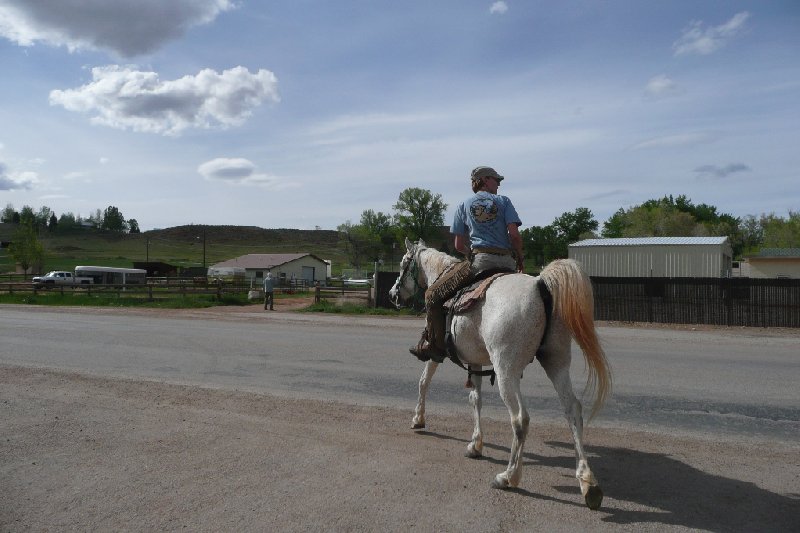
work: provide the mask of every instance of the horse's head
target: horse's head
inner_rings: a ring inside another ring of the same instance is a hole
[[[421,239],[416,243],[412,243],[406,238],[405,243],[407,250],[400,262],[400,273],[394,285],[390,290],[390,296],[393,303],[396,307],[400,308],[403,302],[407,301],[414,297],[420,289],[418,281],[419,274],[418,255],[421,250],[426,248],[425,244]]]

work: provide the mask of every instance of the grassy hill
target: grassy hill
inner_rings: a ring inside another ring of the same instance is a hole
[[[197,267],[203,265],[205,247],[205,265],[209,265],[249,253],[311,253],[323,259],[332,261],[333,274],[338,275],[343,267],[348,267],[346,254],[338,243],[338,233],[332,230],[267,229],[251,226],[220,226],[186,225],[171,228],[147,231],[140,234],[119,234],[90,229],[78,229],[53,233],[44,233],[40,237],[45,249],[44,270],[72,270],[77,265],[85,264],[124,267],[131,267],[134,261],[159,261],[182,267]],[[0,251],[0,272],[13,272],[14,266],[6,248]],[[14,227],[9,224],[2,224],[0,228],[0,240],[10,240]]]

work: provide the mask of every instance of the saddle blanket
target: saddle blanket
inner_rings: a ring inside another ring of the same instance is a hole
[[[451,298],[444,303],[444,307],[454,314],[465,313],[475,305],[480,299],[484,297],[486,291],[493,282],[495,280],[500,277],[512,273],[510,272],[500,272],[475,282],[459,291]]]

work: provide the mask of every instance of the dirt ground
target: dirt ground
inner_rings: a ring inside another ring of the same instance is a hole
[[[587,439],[592,466],[604,489],[605,499],[599,512],[586,509],[575,481],[573,448],[566,425],[542,425],[533,419],[525,453],[522,483],[518,489],[503,492],[490,488],[490,481],[507,464],[511,431],[506,420],[485,420],[486,457],[474,461],[463,456],[473,424],[470,417],[445,417],[429,405],[427,430],[410,430],[411,413],[404,410],[272,397],[266,395],[142,381],[103,378],[62,371],[0,366],[0,531],[131,531],[176,530],[207,531],[596,531],[796,531],[800,518],[800,447],[765,443],[717,441],[619,429],[588,428]],[[277,300],[279,309],[288,310],[290,302]],[[244,310],[264,313],[256,304]],[[191,313],[222,313],[219,309]]]

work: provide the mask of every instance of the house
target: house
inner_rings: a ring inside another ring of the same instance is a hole
[[[569,257],[578,261],[589,276],[603,277],[651,277],[674,278],[682,277],[711,278],[731,277],[732,251],[728,237],[720,237],[662,237],[587,239],[569,245],[568,250]]]
[[[762,248],[757,255],[747,257],[745,262],[741,263],[741,276],[755,278],[779,278],[800,279],[800,248]]]
[[[255,284],[261,284],[266,272],[270,271],[273,277],[278,279],[281,284],[287,284],[293,280],[304,280],[310,285],[315,281],[326,282],[329,267],[327,262],[310,253],[291,253],[289,254],[248,254],[212,265],[209,269],[222,270],[244,269],[246,280]]]

